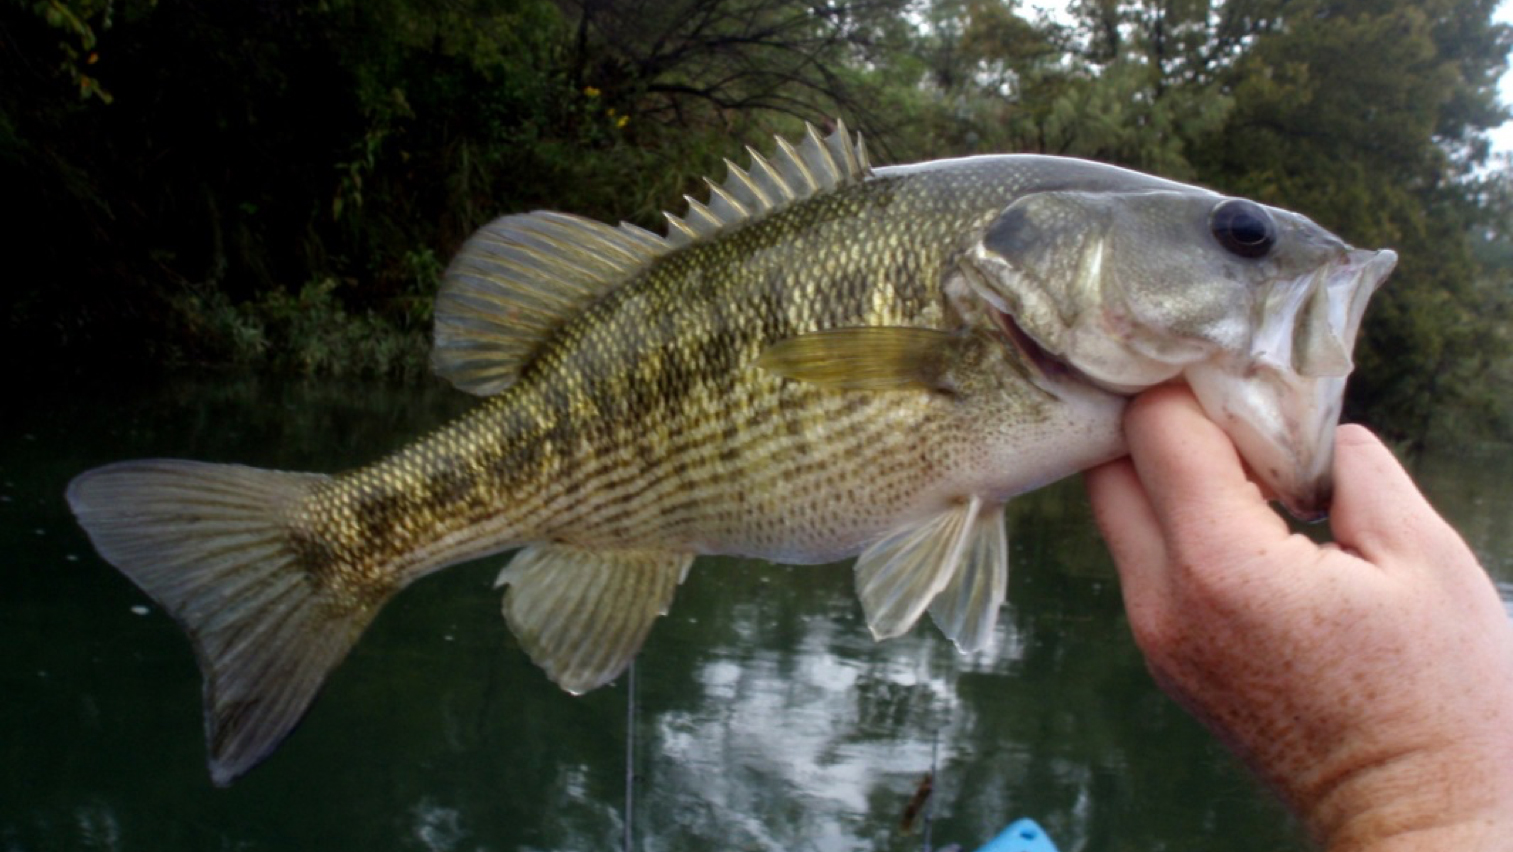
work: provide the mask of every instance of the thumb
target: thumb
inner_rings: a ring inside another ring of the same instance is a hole
[[[1415,554],[1432,554],[1442,546],[1444,535],[1455,535],[1435,512],[1390,450],[1370,430],[1350,423],[1337,428],[1335,468],[1336,491],[1331,512],[1330,523],[1337,543],[1358,553],[1369,561],[1380,565],[1392,558]]]
[[[1391,570],[1420,568],[1448,564],[1478,564],[1475,557],[1458,533],[1437,513],[1390,450],[1371,431],[1354,424],[1339,427],[1336,434],[1336,492],[1330,521],[1335,541],[1382,569]],[[1485,579],[1484,572],[1477,571],[1477,580]],[[1458,560],[1449,558],[1457,554],[1465,558]]]
[[[1209,419],[1186,385],[1173,385],[1150,390],[1133,401],[1126,416],[1125,429],[1132,457],[1166,541],[1174,548],[1180,548],[1190,560],[1205,562],[1231,554],[1244,545],[1233,537],[1270,541],[1285,536],[1288,528],[1249,477],[1231,439]]]

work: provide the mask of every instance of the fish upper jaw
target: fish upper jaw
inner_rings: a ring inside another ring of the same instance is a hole
[[[1394,252],[1350,250],[1343,261],[1267,294],[1264,318],[1247,353],[1227,353],[1189,366],[1182,372],[1208,416],[1225,430],[1252,471],[1293,516],[1306,521],[1320,520],[1327,514],[1333,491],[1334,430],[1339,421],[1346,380],[1353,365],[1349,358],[1367,302],[1397,262]]]

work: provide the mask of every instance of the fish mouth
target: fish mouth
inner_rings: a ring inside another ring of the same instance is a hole
[[[1183,373],[1208,416],[1224,429],[1255,476],[1294,517],[1304,521],[1318,521],[1327,515],[1333,495],[1334,432],[1339,421],[1346,381],[1353,366],[1350,355],[1367,302],[1397,262],[1394,251],[1348,250],[1343,261],[1274,289],[1265,297],[1266,320],[1254,336],[1250,351],[1190,365]]]
[[[1397,263],[1395,252],[1341,248],[1335,260],[1297,278],[1279,280],[1257,296],[1256,314],[1262,320],[1245,349],[1220,351],[1180,368],[1174,365],[1166,377],[1186,379],[1209,418],[1225,431],[1246,463],[1272,496],[1299,520],[1314,521],[1326,518],[1333,496],[1334,429],[1339,423],[1346,381],[1353,368],[1352,352],[1366,304]],[[1043,347],[988,289],[977,287],[993,323],[1027,370],[1037,373],[1042,386],[1084,383],[1128,396],[1147,386],[1111,386]]]
[[[1019,356],[1022,362],[1044,376],[1056,379],[1072,376],[1081,377],[1081,373],[1069,364],[1053,355],[1030,336],[1009,313],[991,302],[984,306],[1003,337]]]

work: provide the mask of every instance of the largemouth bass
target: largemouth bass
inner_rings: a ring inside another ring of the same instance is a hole
[[[1392,251],[1356,251],[1303,216],[1108,165],[1039,155],[983,156],[877,169],[845,128],[752,158],[670,224],[665,236],[549,211],[501,217],[471,236],[447,271],[436,305],[434,366],[444,378],[487,399],[467,416],[367,467],[329,476],[160,459],[119,463],[82,473],[66,496],[96,548],[185,627],[203,673],[211,778],[225,785],[264,758],[296,725],[325,679],[387,600],[415,579],[457,562],[522,547],[501,574],[504,616],[525,651],[562,687],[577,694],[611,681],[629,664],[699,554],[735,554],[797,564],[856,557],[856,590],[874,636],[898,636],[927,612],[961,649],[985,647],[1004,598],[1008,566],[1003,507],[1008,498],[1125,453],[1119,416],[1130,395],[1161,382],[1185,379],[1262,479],[1296,515],[1317,516],[1328,504],[1332,435],[1365,302],[1396,262]]]

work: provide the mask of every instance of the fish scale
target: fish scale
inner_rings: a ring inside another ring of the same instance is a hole
[[[402,506],[379,514],[446,517],[430,529],[470,528],[493,549],[543,538],[597,546],[688,548],[690,540],[728,540],[734,530],[709,525],[694,508],[709,507],[702,515],[725,515],[729,492],[750,490],[742,474],[753,470],[800,491],[809,486],[802,473],[827,481],[877,474],[880,458],[847,452],[847,443],[878,444],[884,422],[905,435],[922,423],[899,423],[898,400],[880,399],[858,416],[838,420],[828,404],[833,394],[735,370],[733,361],[753,362],[767,344],[816,328],[837,325],[926,325],[928,280],[939,275],[937,245],[962,223],[948,220],[910,234],[917,247],[897,235],[871,241],[891,248],[881,265],[822,240],[792,241],[783,235],[816,227],[814,222],[853,223],[870,210],[868,194],[830,198],[819,213],[778,214],[628,283],[572,324],[541,353],[537,367],[479,416],[466,421],[465,436],[454,442],[463,457],[487,458],[516,452],[511,442],[553,448],[533,455],[534,464],[475,466],[478,479],[468,493],[491,495],[467,505],[437,499],[413,483],[435,481],[434,469],[459,466],[449,454],[420,458],[408,452],[352,474],[347,499],[326,509],[336,515],[372,516],[374,497],[403,496]],[[513,405],[549,405],[551,427],[538,436],[511,424]],[[386,562],[416,547],[406,538],[368,536],[367,563]],[[806,270],[803,279],[776,292],[783,299],[763,298],[764,273],[770,268]],[[790,529],[798,523],[754,517],[748,509],[736,524]],[[676,329],[659,335],[656,320],[680,304]],[[815,517],[814,506],[808,500],[785,508],[788,516]],[[777,253],[747,269],[744,259],[761,251]],[[536,386],[555,389],[549,403],[534,400]],[[790,558],[800,552],[786,536],[779,544]],[[685,469],[682,481],[663,473],[671,465]],[[722,427],[731,422],[741,426],[733,441]],[[882,221],[890,231],[902,231],[906,221]],[[697,440],[704,423],[722,428]],[[831,280],[851,282],[853,289],[826,287]],[[837,469],[849,454],[855,470]],[[738,287],[759,286],[744,300]],[[786,429],[762,429],[774,419]],[[721,295],[717,311],[707,294]],[[667,511],[674,499],[684,510]]]
[[[1122,454],[1120,415],[1130,392],[1184,378],[1258,471],[1307,471],[1275,489],[1310,511],[1327,491],[1328,449],[1313,446],[1334,422],[1360,312],[1394,256],[1352,250],[1305,218],[1127,170],[1064,158],[1005,154],[872,170],[863,146],[842,128],[825,138],[811,128],[800,142],[736,168],[683,217],[669,215],[667,236],[546,211],[503,216],[473,234],[449,267],[437,298],[433,367],[459,388],[486,398],[473,412],[371,465],[329,477],[163,459],[121,463],[82,473],[69,487],[68,501],[98,549],[186,627],[204,676],[211,779],[224,785],[264,758],[297,723],[323,681],[387,600],[415,579],[460,561],[520,548],[499,575],[502,614],[523,649],[564,689],[579,694],[610,681],[628,666],[699,554],[728,554],[807,564],[857,557],[856,592],[875,638],[904,633],[926,612],[962,651],[989,648],[1008,579],[1003,504],[1012,496]],[[1304,424],[1295,435],[1266,432],[1274,422]]]

